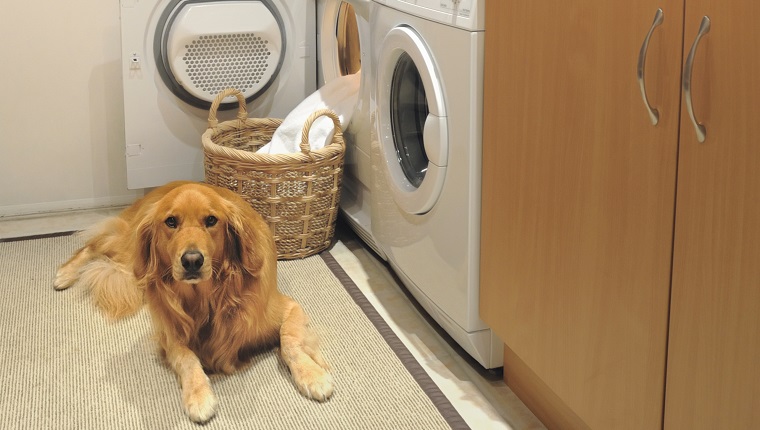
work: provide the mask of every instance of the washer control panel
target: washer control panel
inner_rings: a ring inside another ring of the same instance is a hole
[[[484,15],[483,0],[385,0],[385,5],[395,8],[413,15],[469,30],[474,31],[480,31],[484,30]]]
[[[451,15],[456,16],[469,17],[471,12],[473,0],[401,0],[407,3],[414,4],[418,6],[451,14]]]

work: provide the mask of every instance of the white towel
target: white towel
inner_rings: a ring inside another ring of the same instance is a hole
[[[262,153],[276,154],[300,152],[300,145],[303,127],[306,120],[314,111],[325,108],[333,110],[339,118],[342,129],[345,130],[349,123],[358,99],[360,80],[360,71],[355,74],[343,76],[332,80],[308,97],[289,113],[274,133],[270,142],[260,148],[257,152]],[[311,151],[323,148],[327,142],[331,142],[334,131],[334,125],[330,118],[323,116],[313,122],[309,134],[309,142]]]

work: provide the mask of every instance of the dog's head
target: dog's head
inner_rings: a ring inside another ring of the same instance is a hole
[[[146,212],[138,228],[134,268],[135,275],[139,280],[150,275],[193,284],[205,281],[234,267],[253,276],[260,270],[266,252],[262,251],[267,245],[268,227],[246,202],[217,188],[200,184],[186,184],[171,190],[152,205]]]

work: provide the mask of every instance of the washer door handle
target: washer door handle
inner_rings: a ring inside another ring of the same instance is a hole
[[[447,117],[440,117],[432,114],[428,114],[423,129],[423,145],[429,162],[442,167],[447,165],[448,145]]]

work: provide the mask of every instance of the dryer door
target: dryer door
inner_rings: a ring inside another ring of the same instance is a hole
[[[285,57],[285,35],[282,18],[274,5],[268,0],[215,1],[211,0],[176,0],[171,2],[162,15],[157,26],[154,41],[157,68],[165,85],[178,97],[189,104],[207,110],[218,93],[229,87],[239,89],[249,103],[269,88],[277,77]],[[222,104],[221,109],[237,108],[236,101]]]
[[[369,50],[369,43],[362,31],[366,32],[367,22],[367,16],[362,13],[369,8],[370,0],[326,0],[322,20],[320,24],[320,58],[322,65],[322,82],[326,83],[338,77],[360,72],[362,63]],[[364,25],[365,29],[359,28]]]
[[[396,27],[387,34],[380,49],[377,82],[377,124],[381,150],[391,183],[391,191],[398,206],[408,214],[423,214],[431,210],[441,193],[447,166],[448,148],[447,120],[443,92],[433,59],[425,43],[415,31],[408,27]]]

